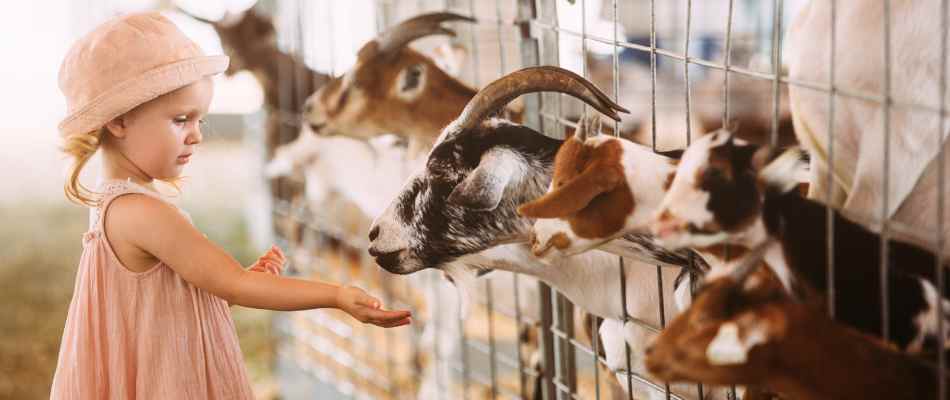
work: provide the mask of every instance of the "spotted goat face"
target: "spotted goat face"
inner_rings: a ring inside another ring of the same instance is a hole
[[[760,214],[761,206],[761,191],[757,184],[757,172],[755,167],[766,154],[758,153],[759,147],[735,138],[729,132],[720,131],[701,137],[689,147],[684,154],[668,192],[662,201],[651,228],[653,233],[662,244],[671,247],[694,247],[701,248],[732,241],[750,229]]]
[[[379,265],[390,272],[406,274],[426,268],[439,268],[464,256],[475,254],[501,244],[527,241],[532,220],[518,216],[517,206],[541,195],[549,185],[554,157],[561,143],[529,128],[498,119],[485,119],[521,94],[542,91],[557,91],[575,96],[611,117],[619,119],[615,110],[623,110],[589,82],[569,71],[554,67],[531,67],[512,73],[488,85],[471,100],[457,120],[445,128],[429,155],[425,168],[410,178],[399,195],[375,222],[370,233],[371,246],[369,250]]]
[[[498,123],[494,129],[469,135],[461,135],[438,144],[431,152],[424,170],[413,176],[393,203],[377,220],[369,237],[373,242],[371,250],[379,265],[392,273],[410,273],[425,268],[436,268],[465,255],[475,253],[502,243],[524,241],[530,226],[530,221],[517,216],[516,209],[519,204],[543,192],[550,178],[550,167],[559,142],[521,126]]]
[[[675,172],[677,151],[654,153],[651,149],[621,138],[604,135],[586,137],[586,125],[577,129],[578,134],[569,138],[561,147],[555,159],[552,184],[545,195],[521,206],[518,211],[524,216],[538,218],[533,227],[532,248],[535,255],[548,260],[585,252],[620,236],[635,257],[647,262],[676,263],[688,264],[688,257],[678,261],[676,255],[658,248],[649,234],[648,225],[655,213]]]

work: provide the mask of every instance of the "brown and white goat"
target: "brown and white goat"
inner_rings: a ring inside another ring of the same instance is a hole
[[[554,174],[551,186],[546,194],[521,206],[518,211],[523,215],[538,219],[534,225],[533,245],[536,255],[543,257],[570,255],[596,248],[647,262],[685,266],[689,264],[684,257],[687,253],[669,250],[655,244],[649,232],[649,227],[675,175],[681,151],[656,152],[651,148],[620,138],[604,135],[586,138],[586,128],[564,142],[555,159]],[[705,263],[719,263],[724,261],[721,247],[700,254],[699,267],[705,267]]]
[[[525,217],[538,218],[533,227],[532,245],[535,255],[541,257],[572,255],[600,246],[613,239],[629,234],[633,234],[626,244],[622,239],[606,245],[605,250],[647,262],[680,265],[687,261],[685,254],[675,254],[651,245],[652,239],[644,235],[664,195],[669,181],[675,173],[677,160],[668,154],[655,153],[648,147],[623,139],[605,135],[586,137],[589,126],[583,126],[577,133],[564,141],[555,157],[553,178],[546,194],[520,206],[517,211]]]
[[[924,399],[937,398],[937,369],[918,357],[898,351],[888,344],[832,320],[825,315],[822,306],[791,300],[771,269],[760,268],[745,268],[709,281],[700,291],[689,309],[672,320],[647,350],[646,365],[651,374],[670,383],[687,381],[726,385],[754,385],[763,399],[773,397],[761,394],[763,388],[784,398],[805,400]]]
[[[441,25],[446,22],[459,21],[474,22],[473,18],[450,13],[441,12],[421,15],[405,21],[386,31],[367,43],[359,50],[356,63],[349,71],[333,79],[307,101],[306,119],[313,131],[322,135],[341,135],[364,139],[391,133],[410,139],[410,154],[417,155],[429,149],[442,129],[457,117],[476,91],[440,69],[432,59],[408,46],[414,40],[433,35],[456,35],[453,31]]]
[[[828,240],[826,206],[804,198],[796,190],[794,175],[800,174],[807,159],[799,149],[778,151],[746,143],[723,131],[698,139],[685,152],[652,230],[660,243],[674,248],[690,246],[701,249],[710,246],[728,244],[751,248],[774,239],[765,253],[765,261],[776,270],[779,278],[789,290],[826,294],[828,290]],[[936,257],[934,253],[904,241],[888,241],[888,275],[883,283],[879,268],[881,261],[881,239],[879,235],[835,212],[834,217],[834,309],[838,320],[868,334],[881,336],[887,328],[889,339],[902,349],[917,352],[926,344],[942,348],[948,339],[937,332],[938,318],[950,323],[947,313],[937,315],[939,301],[950,312],[950,302],[940,296],[934,284]],[[882,314],[883,303],[881,293],[883,284],[887,285],[889,318],[885,329]],[[723,272],[713,269],[713,275]]]

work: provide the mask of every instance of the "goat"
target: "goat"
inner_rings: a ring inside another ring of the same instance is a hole
[[[648,228],[675,174],[681,151],[656,152],[651,148],[620,138],[602,135],[587,138],[585,129],[566,140],[555,158],[554,175],[551,186],[545,195],[521,206],[518,213],[538,220],[533,227],[533,242],[535,254],[542,257],[575,254],[598,247],[606,251],[652,263],[689,266],[688,255],[698,255],[699,272],[707,268],[707,263],[724,262],[718,254],[711,252],[677,252],[655,245]],[[755,136],[756,131],[747,129],[746,134]]]
[[[230,63],[225,75],[232,75],[241,70],[249,70],[261,84],[268,111],[266,148],[269,159],[278,146],[291,141],[297,137],[302,127],[301,116],[306,99],[329,81],[330,77],[311,69],[301,60],[280,50],[277,46],[275,26],[270,19],[251,8],[236,14],[228,13],[220,20],[212,21],[181,11],[197,20],[211,25],[218,34],[225,52],[230,56]],[[289,79],[292,92],[288,98],[286,91],[287,86],[280,86]]]
[[[779,278],[789,290],[815,290],[823,296],[828,290],[826,206],[802,197],[794,190],[796,180],[788,177],[801,173],[807,160],[797,147],[783,152],[746,143],[723,131],[698,139],[684,154],[668,193],[662,203],[652,230],[660,242],[671,247],[691,246],[699,248],[726,243],[751,248],[772,238],[777,241],[765,254],[766,263],[780,271]],[[920,351],[926,340],[947,343],[936,331],[938,317],[950,322],[947,315],[936,315],[939,300],[950,308],[950,302],[940,297],[934,283],[936,256],[928,250],[906,242],[896,240],[888,242],[889,272],[887,278],[890,339],[902,349],[914,352]],[[834,305],[838,320],[872,336],[882,334],[881,275],[876,271],[881,262],[881,239],[877,234],[835,212],[834,217]]]
[[[940,78],[947,66],[942,64],[940,41],[933,39],[942,37],[940,2],[936,0],[891,1],[889,16],[885,14],[885,3],[869,1],[840,2],[835,11],[837,18],[832,22],[832,1],[813,1],[804,6],[788,28],[786,55],[791,80],[827,86],[829,77],[834,77],[833,86],[839,91],[833,96],[835,115],[831,115],[828,93],[792,84],[789,95],[796,133],[800,142],[812,155],[812,184],[808,197],[824,199],[831,185],[832,195],[826,202],[849,211],[881,218],[886,196],[887,208],[883,216],[915,228],[921,234],[932,235],[938,229],[938,174],[950,172],[950,162],[941,171],[937,154],[950,146],[944,139],[950,126],[938,109],[947,92],[941,93]],[[890,164],[886,189],[884,161],[885,145],[890,150]],[[885,37],[894,51],[890,59],[885,59]],[[888,103],[914,106],[891,106],[883,100],[867,100],[868,96],[886,97]],[[947,216],[943,216],[943,236],[950,234]],[[944,189],[943,207],[950,205],[947,185]],[[885,124],[889,120],[890,140],[885,140]],[[863,96],[841,95],[847,91],[859,91]],[[829,37],[836,37],[835,49],[831,48]],[[833,50],[836,54],[835,62],[829,61]],[[832,144],[834,160],[828,160]]]
[[[391,133],[410,139],[410,154],[414,156],[430,148],[440,130],[457,116],[476,91],[440,69],[433,60],[407,46],[413,40],[432,35],[455,35],[454,31],[442,26],[444,22],[457,21],[474,22],[474,18],[443,12],[420,15],[405,21],[386,31],[367,43],[359,50],[356,65],[341,76],[333,79],[310,98],[306,106],[306,119],[312,130],[320,135],[342,135],[364,139],[387,133]]]
[[[615,256],[594,251],[545,264],[535,258],[526,244],[532,220],[517,215],[516,206],[540,195],[550,181],[553,158],[561,142],[523,126],[499,119],[483,120],[515,97],[529,92],[556,91],[578,97],[611,118],[617,118],[616,111],[624,111],[583,78],[569,71],[554,67],[531,67],[512,73],[487,85],[466,106],[460,116],[443,130],[426,161],[426,167],[407,181],[402,191],[376,220],[370,232],[370,253],[382,268],[397,274],[409,274],[429,268],[445,270],[457,282],[474,279],[465,277],[467,267],[513,271],[536,277],[556,288],[579,306],[600,317],[622,320],[625,306],[630,314],[640,316],[649,323],[660,324],[655,312],[659,299],[655,292],[656,270],[639,264],[628,268],[626,277],[627,305],[603,293],[621,293]],[[663,267],[661,273],[666,284],[661,295],[669,297],[678,268]],[[631,344],[635,352],[652,332],[642,329],[627,335],[635,338]]]
[[[553,248],[563,255],[573,255],[600,246],[613,239],[626,235],[629,243],[624,246],[620,240],[605,246],[607,251],[651,263],[681,266],[688,265],[688,253],[667,251],[653,244],[653,239],[646,234],[646,224],[651,221],[665,193],[666,184],[676,172],[676,153],[654,153],[650,148],[624,139],[603,135],[587,138],[587,125],[562,143],[555,157],[553,177],[547,193],[520,206],[517,211],[524,216],[538,219],[534,224],[532,242],[534,254],[540,257],[548,255]]]
[[[803,399],[929,399],[937,396],[937,372],[935,368],[914,356],[897,351],[879,340],[832,321],[817,305],[791,300],[774,274],[760,263],[753,263],[706,282],[689,309],[675,318],[647,349],[646,366],[652,375],[670,382],[691,381],[725,385],[755,385],[761,397],[763,388],[776,392],[784,398]]]

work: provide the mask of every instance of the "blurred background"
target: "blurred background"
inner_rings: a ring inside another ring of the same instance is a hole
[[[0,178],[3,187],[0,205],[0,301],[0,399],[47,399],[87,221],[87,211],[66,201],[62,188],[66,160],[60,157],[56,127],[66,110],[57,86],[58,65],[73,39],[116,14],[161,8],[210,55],[224,52],[221,39],[212,27],[177,10],[212,21],[253,8],[273,18],[280,50],[300,57],[311,70],[336,76],[354,64],[356,50],[383,28],[418,13],[451,7],[476,15],[482,22],[451,43],[474,44],[458,66],[460,79],[475,87],[521,67],[515,0],[498,2],[329,0],[304,1],[202,0],[42,0],[5,2],[0,18],[0,48],[6,55],[0,66]],[[196,226],[247,266],[274,241],[286,246],[300,245],[301,239],[275,234],[275,197],[264,175],[264,166],[274,150],[265,133],[265,92],[254,73],[239,70],[228,76],[218,76],[204,145],[185,171],[186,180],[178,200],[192,216]],[[621,103],[633,111],[624,123],[631,131],[650,132],[648,114],[658,109],[657,124],[670,131],[685,130],[683,61],[657,57],[657,96],[650,102],[650,53],[616,46],[562,34],[556,42],[557,54],[541,61],[582,72],[612,95],[615,80]],[[233,312],[249,372],[259,399],[313,398],[313,393],[330,393],[334,396],[375,398],[354,384],[332,384],[326,392],[317,391],[315,382],[340,382],[345,373],[314,369],[299,360],[281,360],[279,354],[301,354],[301,350],[280,351],[280,343],[299,346],[313,337],[301,334],[300,321],[271,312],[234,307]],[[773,1],[736,0],[732,24],[732,64],[751,71],[772,72],[775,9]],[[705,0],[693,2],[689,52],[700,61],[722,63],[730,1]],[[606,38],[613,37],[610,1],[557,0],[555,19],[561,28]],[[526,331],[513,319],[495,315],[489,305],[466,329],[468,337],[512,348],[520,368],[523,355],[517,348]],[[690,67],[694,117],[721,121],[721,75],[694,63]],[[656,2],[657,46],[677,54],[683,51],[687,2]],[[618,23],[618,37],[639,46],[650,46],[650,0],[624,0]],[[761,114],[761,121],[771,121],[772,81],[751,81],[760,105],[735,108]],[[788,0],[778,3],[785,24],[804,1]],[[429,38],[413,46],[431,52],[446,40]],[[83,179],[88,185],[95,181],[96,162],[91,163]],[[352,368],[355,361],[337,354],[334,362]],[[572,113],[568,103],[553,113],[555,119]],[[315,325],[322,314],[297,313]],[[491,335],[482,331],[488,319],[498,323]],[[308,275],[310,271],[297,262],[291,273]],[[619,77],[611,72],[615,50],[619,61]],[[419,347],[420,327],[414,327],[412,344]],[[686,140],[682,134],[671,139],[671,147]],[[515,381],[512,392],[526,393]],[[743,88],[741,75],[731,84]],[[593,363],[577,369],[591,372]],[[408,375],[421,373],[415,365]]]

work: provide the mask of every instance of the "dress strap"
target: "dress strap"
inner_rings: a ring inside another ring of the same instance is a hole
[[[102,232],[104,229],[104,222],[102,217],[105,213],[107,209],[116,198],[129,194],[143,194],[151,196],[166,202],[169,202],[159,194],[145,187],[128,180],[110,180],[101,184],[98,191],[101,195],[100,201],[98,206],[92,209],[93,214],[90,228],[94,231]]]

